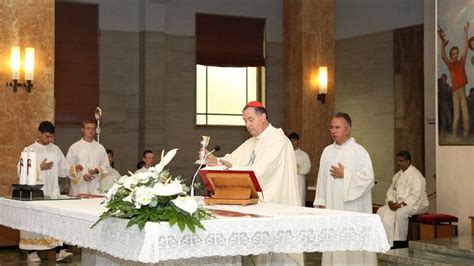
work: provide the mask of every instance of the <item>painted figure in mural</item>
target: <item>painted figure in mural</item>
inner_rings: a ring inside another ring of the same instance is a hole
[[[471,51],[474,51],[474,36],[471,36],[468,41],[468,46]],[[472,56],[471,57],[471,64],[474,65],[474,55]]]
[[[470,91],[469,96],[467,98],[467,103],[469,111],[470,119],[471,126],[473,123],[474,125],[474,88],[471,88]]]
[[[441,48],[441,54],[442,58],[449,70],[452,83],[453,112],[454,114],[452,126],[452,133],[455,137],[457,134],[459,124],[459,120],[462,114],[463,129],[464,127],[463,137],[466,138],[469,134],[470,127],[468,110],[465,92],[465,86],[468,82],[465,70],[465,63],[468,47],[468,37],[469,23],[468,21],[464,27],[464,48],[460,57],[460,49],[456,46],[452,46],[449,53],[449,59],[447,56],[445,50],[448,42],[441,34],[439,30],[438,33],[442,43]]]
[[[439,133],[443,135],[452,131],[452,95],[451,88],[447,82],[447,74],[442,74],[438,81],[438,109]]]

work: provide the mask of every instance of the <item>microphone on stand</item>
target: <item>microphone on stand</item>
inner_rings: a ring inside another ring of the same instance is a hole
[[[190,191],[191,197],[194,197],[194,185],[195,179],[199,171],[209,155],[220,150],[220,146],[219,145],[215,145],[213,149],[205,155],[205,156],[202,160],[194,175],[192,179],[191,186],[191,193]]]

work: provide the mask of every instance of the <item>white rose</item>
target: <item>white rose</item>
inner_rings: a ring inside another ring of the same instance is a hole
[[[142,207],[141,206],[150,204],[154,196],[153,189],[148,187],[142,186],[138,187],[137,187],[134,192],[135,196],[135,206],[137,207],[138,203],[139,204],[138,208]]]
[[[192,215],[196,211],[198,207],[198,203],[191,197],[187,196],[185,197],[178,197],[171,202],[173,202],[175,206],[188,213]]]
[[[178,194],[183,193],[183,191],[181,183],[179,180],[174,180],[169,183],[165,184],[159,182],[154,185],[153,190],[154,194],[158,196],[170,196]]]
[[[139,180],[139,177],[135,175],[130,176],[122,177],[119,181],[123,186],[125,188],[131,191],[132,189],[132,185],[134,188],[137,184]]]
[[[152,174],[149,172],[142,172],[137,174],[136,175],[138,179],[139,179],[141,183],[147,183],[149,180]]]

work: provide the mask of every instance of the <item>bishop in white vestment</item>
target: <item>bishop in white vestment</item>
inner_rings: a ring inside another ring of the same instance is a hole
[[[94,140],[96,124],[92,121],[85,121],[82,128],[83,134],[83,138],[71,145],[66,156],[69,167],[69,174],[71,181],[71,195],[84,194],[95,194],[99,193],[99,179],[103,177],[108,171],[110,166],[105,148],[101,144]]]
[[[394,176],[391,184],[386,194],[386,205],[379,208],[377,212],[381,217],[389,242],[390,246],[394,246],[394,241],[407,241],[409,219],[411,216],[425,213],[428,209],[429,203],[426,192],[426,183],[425,179],[418,169],[411,165],[411,154],[407,151],[401,151],[397,156],[397,165],[401,168]]]
[[[268,121],[265,114],[259,114],[255,109],[260,108],[264,109],[262,104],[257,102],[257,107],[250,105],[256,102],[251,102],[244,108],[243,117],[246,122],[246,126],[252,137],[247,140],[231,153],[226,155],[218,160],[212,155],[208,157],[208,162],[221,163],[226,164],[234,169],[241,170],[253,170],[263,191],[263,196],[262,201],[280,204],[300,206],[300,195],[298,185],[298,178],[295,158],[292,145],[284,133],[282,129],[273,127]]]
[[[230,154],[225,155],[223,158],[217,158],[210,153],[207,160],[211,164],[223,164],[233,169],[242,170],[253,170],[263,190],[263,197],[260,195],[262,201],[280,204],[300,206],[300,195],[298,187],[298,178],[295,158],[292,145],[282,130],[274,127],[268,122],[266,110],[260,102],[253,101],[244,106],[243,117],[248,131],[252,137],[246,141]],[[304,264],[303,254],[293,254],[272,253],[246,257],[243,264],[266,265],[300,265]]]
[[[351,130],[351,121],[349,115],[345,113],[338,113],[334,115],[331,124],[331,133],[334,143],[325,148],[320,159],[320,165],[317,180],[314,206],[330,209],[368,213],[372,213],[372,205],[371,190],[374,185],[374,175],[371,160],[367,151],[350,136]],[[353,264],[364,265],[377,263],[376,254],[374,253],[362,251],[345,251],[341,252],[323,252],[322,265],[342,265]]]

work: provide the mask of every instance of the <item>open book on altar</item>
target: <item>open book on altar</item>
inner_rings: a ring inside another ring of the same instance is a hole
[[[207,167],[200,170],[199,173],[204,183],[206,190],[210,192],[210,196],[205,198],[204,201],[208,205],[217,204],[246,205],[258,203],[259,197],[257,192],[263,192],[257,179],[254,172],[251,170],[216,170],[212,167]]]

